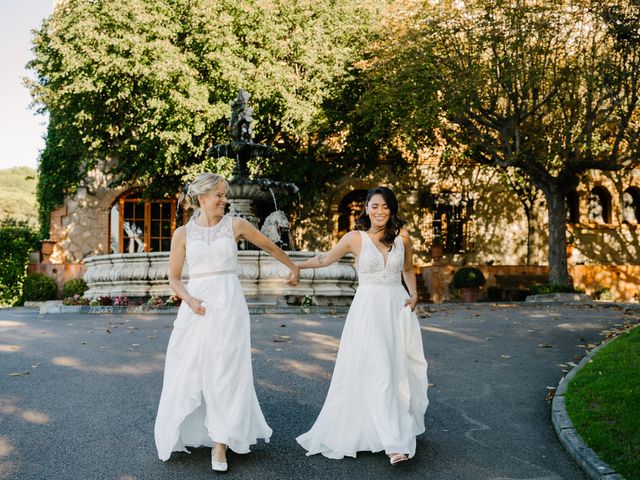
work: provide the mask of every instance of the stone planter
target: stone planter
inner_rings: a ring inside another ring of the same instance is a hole
[[[480,296],[480,287],[468,287],[466,288],[462,288],[460,289],[463,301],[467,303],[471,303],[479,301]]]

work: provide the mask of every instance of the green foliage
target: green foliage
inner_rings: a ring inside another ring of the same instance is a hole
[[[147,196],[175,192],[186,176],[191,176],[203,160],[208,146],[229,141],[226,127],[230,102],[239,86],[248,90],[256,113],[256,141],[278,146],[280,153],[274,162],[260,161],[257,172],[298,181],[323,169],[312,169],[309,161],[299,161],[320,147],[317,131],[325,120],[323,104],[345,86],[351,75],[348,67],[358,59],[372,27],[376,9],[384,0],[325,2],[306,0],[97,0],[69,0],[59,4],[52,16],[34,34],[34,58],[30,63],[38,78],[29,84],[35,102],[52,116],[41,168],[41,217],[61,203],[63,196],[73,191],[85,172],[99,160],[106,160],[106,171],[117,185],[137,182],[145,186]],[[302,170],[300,174],[289,179],[290,170]]]
[[[577,289],[570,285],[554,284],[533,284],[528,287],[531,295],[543,294],[562,293],[584,293],[584,290]]]
[[[640,164],[640,48],[640,5],[634,1],[594,2],[581,0],[568,4],[562,0],[525,2],[477,0],[461,2],[448,0],[436,2],[398,1],[398,18],[373,53],[373,59],[363,74],[368,78],[359,108],[363,110],[374,108],[386,117],[396,140],[417,151],[436,142],[441,150],[454,149],[460,158],[467,158],[483,164],[515,169],[519,176],[517,188],[521,188],[523,179],[544,192],[549,210],[549,252],[550,278],[559,283],[569,283],[564,250],[566,223],[564,198],[569,190],[577,185],[583,173],[591,169],[616,170]]]
[[[62,205],[65,196],[74,193],[80,180],[86,171],[84,159],[88,151],[82,143],[78,130],[62,121],[63,115],[55,111],[51,111],[44,149],[40,156],[37,189],[38,211],[41,239],[48,239],[50,231],[50,214],[56,208]]]
[[[610,289],[608,288],[598,288],[594,293],[593,297],[597,300],[606,301],[612,301],[613,299],[613,295]]]
[[[71,297],[75,295],[82,296],[88,289],[86,282],[82,279],[73,279],[66,282],[63,287],[64,297]]]
[[[35,272],[26,276],[24,283],[24,301],[43,301],[55,299],[57,286],[55,280],[39,272]]]
[[[38,224],[38,220],[34,213],[37,210],[36,205],[36,196],[37,172],[33,169],[29,167],[15,167],[13,168],[0,170],[0,221],[11,218],[21,222],[26,222],[30,228],[37,228]]]
[[[19,301],[22,295],[23,285],[29,260],[29,253],[38,248],[37,235],[26,222],[17,222],[13,220],[7,219],[0,223],[0,305],[11,305]]]
[[[589,446],[621,475],[628,480],[640,480],[640,417],[637,413],[640,407],[640,328],[636,327],[628,333],[624,334],[595,354],[591,361],[580,370],[569,384],[565,397],[567,410],[577,431]]]
[[[474,288],[483,286],[486,282],[486,280],[482,272],[478,269],[474,267],[462,267],[455,272],[453,280],[453,286],[458,289],[465,288]]]

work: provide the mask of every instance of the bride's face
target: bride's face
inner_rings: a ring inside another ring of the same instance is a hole
[[[379,194],[374,194],[371,198],[366,207],[369,218],[370,219],[372,228],[377,229],[383,228],[389,220],[391,213],[391,211],[383,196]]]
[[[198,196],[198,200],[202,211],[211,216],[223,216],[225,213],[225,209],[228,202],[228,185],[224,182],[220,182],[215,188],[207,193]]]

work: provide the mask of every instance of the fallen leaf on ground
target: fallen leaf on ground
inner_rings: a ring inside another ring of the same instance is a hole
[[[595,344],[590,343],[586,346],[591,349],[598,347],[597,346],[596,344]]]
[[[276,342],[288,342],[288,341],[290,338],[290,336],[280,335],[274,335],[274,337],[273,341]]]
[[[550,344],[538,344],[539,347],[544,348],[552,348],[554,347]]]
[[[112,333],[110,329],[106,329],[106,333],[111,334]]]
[[[15,372],[9,373],[9,376],[15,377],[24,375],[28,375],[31,373],[28,371],[24,372]]]
[[[577,347],[575,348],[587,348],[586,345],[581,344],[579,344],[575,346]]]
[[[511,358],[511,356],[509,355],[501,355],[502,358]]]

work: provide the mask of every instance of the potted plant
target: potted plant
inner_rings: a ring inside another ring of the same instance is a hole
[[[480,295],[480,288],[487,282],[483,274],[479,269],[472,267],[462,267],[455,272],[453,280],[453,286],[461,291],[462,297],[465,302],[474,302],[478,300]]]
[[[433,261],[437,263],[442,259],[443,255],[442,234],[437,234],[433,236],[431,247],[431,254]]]
[[[575,238],[573,234],[571,234],[567,237],[566,244],[566,254],[567,260],[571,258],[573,250],[575,243]]]

